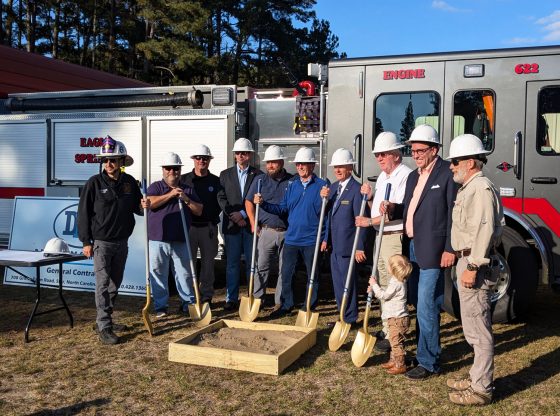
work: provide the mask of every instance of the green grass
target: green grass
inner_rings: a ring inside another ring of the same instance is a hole
[[[362,368],[355,368],[350,359],[350,350],[355,334],[353,330],[339,352],[329,352],[327,345],[330,332],[325,326],[326,322],[339,319],[332,304],[323,304],[319,309],[320,315],[317,344],[299,359],[280,377],[169,362],[167,358],[168,344],[196,330],[186,317],[175,316],[164,322],[153,322],[160,335],[150,337],[143,327],[140,312],[145,303],[142,298],[118,297],[115,314],[116,320],[130,326],[131,330],[124,333],[124,343],[116,346],[101,345],[91,327],[96,313],[92,293],[64,292],[74,316],[75,324],[71,330],[64,312],[38,317],[31,328],[30,343],[24,344],[23,331],[34,301],[34,289],[0,285],[0,415],[37,414],[180,415],[307,415],[422,414],[460,415],[465,414],[558,415],[560,389],[560,297],[542,289],[538,293],[538,302],[525,322],[494,326],[496,346],[495,401],[485,408],[465,409],[451,404],[447,398],[446,377],[467,373],[472,361],[472,352],[464,340],[459,322],[444,314],[442,318],[443,375],[415,383],[401,376],[389,376],[378,366],[388,358],[376,352]],[[221,294],[212,312],[217,319],[224,317],[238,319],[237,314],[224,314]],[[44,307],[56,305],[56,292],[48,290],[44,293]],[[281,319],[282,324],[293,325],[296,316]],[[378,322],[378,311],[374,311],[373,323]],[[413,353],[414,347],[410,341],[406,349]],[[260,318],[266,320],[266,312]]]

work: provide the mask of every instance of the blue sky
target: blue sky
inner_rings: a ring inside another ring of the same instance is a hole
[[[560,1],[553,0],[383,0],[318,0],[315,9],[318,18],[329,20],[331,29],[339,38],[339,51],[348,53],[348,57],[355,57],[485,49],[551,45],[560,45]]]

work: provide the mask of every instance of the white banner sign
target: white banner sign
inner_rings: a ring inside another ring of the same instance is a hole
[[[15,199],[9,249],[13,250],[42,251],[48,240],[54,237],[62,238],[68,243],[72,252],[81,254],[82,244],[78,239],[77,228],[77,212],[79,199],[75,198],[27,197],[18,197]],[[145,280],[145,252],[144,248],[145,230],[143,217],[135,216],[136,224],[134,231],[128,242],[129,249],[123,281],[118,293],[140,296],[145,296],[146,291]],[[95,291],[95,277],[93,269],[93,260],[88,259],[83,261],[65,263],[63,267],[63,287],[70,290],[89,291]],[[57,265],[42,267],[40,273],[42,283],[50,285],[58,284],[58,277],[59,269]],[[4,284],[34,286],[32,281],[5,267]],[[20,267],[15,269],[32,279],[36,278],[36,268]]]

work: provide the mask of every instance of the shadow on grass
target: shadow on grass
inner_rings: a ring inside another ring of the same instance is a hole
[[[59,415],[70,416],[79,414],[83,411],[89,408],[97,408],[109,404],[112,400],[105,398],[101,399],[86,401],[56,409],[43,409],[33,413],[28,414],[27,416],[44,416]]]

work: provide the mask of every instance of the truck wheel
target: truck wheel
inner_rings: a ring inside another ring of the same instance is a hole
[[[538,282],[538,265],[530,246],[515,230],[506,226],[503,231],[502,243],[498,250],[497,258],[499,262],[500,274],[492,292],[493,323],[504,323],[522,317],[527,310],[537,288]],[[444,310],[460,320],[460,309],[457,288],[457,280],[454,268],[445,272],[445,287]]]

